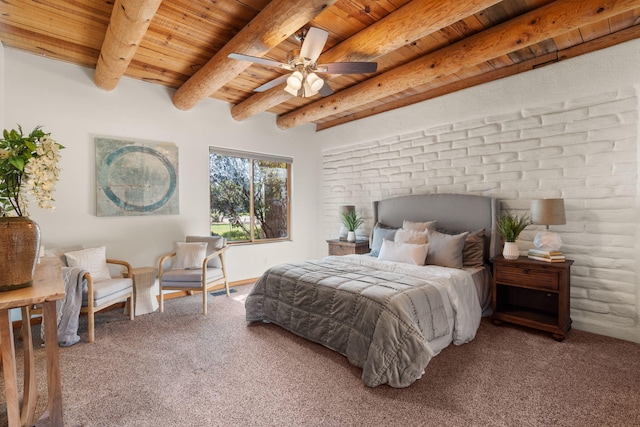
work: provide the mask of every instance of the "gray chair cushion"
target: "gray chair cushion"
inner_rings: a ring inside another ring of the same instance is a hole
[[[99,281],[93,283],[94,295],[94,302],[103,301],[106,299],[110,300],[120,293],[126,294],[132,290],[133,284],[131,278],[115,278],[107,280]],[[83,292],[83,304],[87,304],[87,291],[86,288]]]
[[[221,236],[186,236],[186,242],[207,242],[207,256],[216,251],[222,248],[226,245],[226,238]],[[219,257],[215,257],[208,262],[208,267],[215,268],[221,268],[222,266],[221,262]]]
[[[163,285],[167,285],[168,283],[185,282],[191,282],[202,283],[202,269],[197,270],[167,270],[163,273],[162,278]],[[207,282],[213,281],[223,277],[222,269],[218,268],[207,268]]]

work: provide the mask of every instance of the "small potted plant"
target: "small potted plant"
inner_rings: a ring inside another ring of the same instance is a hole
[[[343,214],[342,221],[343,219],[343,225],[348,229],[347,241],[351,242],[355,242],[356,238],[355,231],[363,224],[363,220],[358,214],[355,210],[353,210]]]
[[[516,241],[521,233],[527,226],[533,224],[527,214],[519,215],[506,212],[498,217],[496,224],[498,233],[504,242],[503,255],[505,259],[512,260],[518,259],[519,255],[519,250]]]

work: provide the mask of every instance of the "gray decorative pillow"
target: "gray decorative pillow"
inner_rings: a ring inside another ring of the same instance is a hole
[[[483,267],[484,263],[484,254],[485,228],[472,232],[470,232],[466,239],[466,241],[462,253],[464,267]]]
[[[370,255],[374,257],[378,257],[384,239],[394,241],[395,236],[397,229],[388,227],[383,224],[378,222],[374,227],[370,250]]]
[[[485,229],[483,228],[475,231],[471,231],[467,237],[462,253],[463,259],[463,267],[484,267],[485,247]],[[438,229],[439,232],[451,235],[459,234],[459,232],[442,229]]]
[[[429,236],[429,249],[426,261],[426,265],[436,265],[453,268],[462,268],[463,264],[462,251],[466,241],[469,232],[465,232],[457,235],[449,235],[433,230],[428,230]]]

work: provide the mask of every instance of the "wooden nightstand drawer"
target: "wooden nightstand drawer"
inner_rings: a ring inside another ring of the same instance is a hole
[[[333,240],[327,240],[329,252],[329,255],[339,255],[339,256],[351,254],[364,254],[369,253],[369,244],[368,240],[358,240],[355,242],[351,242],[335,239]]]
[[[535,288],[540,288],[557,291],[559,288],[559,273],[552,271],[540,270],[526,266],[519,266],[501,266],[501,268],[496,271],[496,281],[517,284],[521,286]]]

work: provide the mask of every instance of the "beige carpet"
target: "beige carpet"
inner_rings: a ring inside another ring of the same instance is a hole
[[[231,296],[209,297],[209,316],[202,316],[199,295],[166,301],[166,312],[147,314],[130,321],[118,311],[97,316],[96,343],[87,343],[86,318],[81,320],[81,343],[60,350],[65,424],[69,426],[331,426],[339,425],[460,426],[640,426],[640,345],[573,330],[563,343],[554,342],[549,335],[511,326],[494,326],[485,318],[475,341],[462,347],[450,346],[430,362],[424,377],[406,389],[395,389],[385,386],[370,389],[361,384],[359,369],[350,365],[344,357],[325,348],[301,339],[274,325],[246,325],[242,300],[250,286],[242,286]],[[36,350],[40,371],[38,380],[42,397],[36,413],[41,413],[45,405],[43,348]],[[3,395],[0,404],[0,425],[6,424],[6,408]]]

